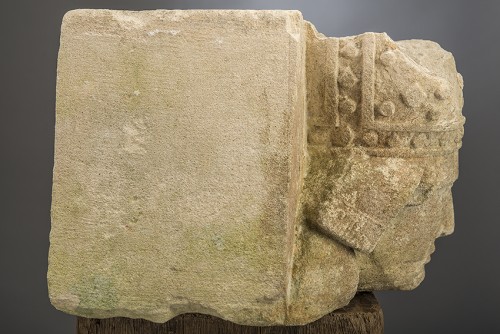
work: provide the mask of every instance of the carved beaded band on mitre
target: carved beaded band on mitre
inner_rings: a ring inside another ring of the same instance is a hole
[[[328,127],[329,146],[336,148],[361,147],[370,155],[383,156],[417,156],[440,155],[460,149],[463,132],[464,118],[455,111],[450,103],[447,113],[438,111],[437,105],[449,103],[450,93],[450,86],[445,80],[426,72],[416,63],[407,57],[402,56],[395,43],[384,34],[367,33],[359,36],[347,38],[329,38],[325,46],[325,66],[323,114],[330,120],[327,125],[318,118],[318,123],[313,118],[311,123],[324,128]],[[423,88],[412,76],[406,75],[394,80],[398,65],[425,81],[427,85]],[[309,145],[325,145],[326,136],[310,136]],[[396,87],[392,82],[404,83]]]

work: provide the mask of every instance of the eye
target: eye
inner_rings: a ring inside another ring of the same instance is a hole
[[[432,190],[432,185],[422,182],[417,186],[417,187],[407,203],[407,206],[417,206],[422,204],[428,198],[430,193]]]

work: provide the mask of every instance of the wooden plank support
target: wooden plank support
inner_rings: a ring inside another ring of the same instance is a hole
[[[240,325],[212,316],[200,314],[186,314],[180,315],[165,323],[160,324],[140,319],[118,318],[98,319],[78,317],[77,322],[77,334],[227,334],[322,334],[326,333],[349,334],[383,334],[383,312],[375,296],[370,292],[361,292],[356,295],[346,307],[335,311],[312,323],[302,326],[279,326],[261,327]]]

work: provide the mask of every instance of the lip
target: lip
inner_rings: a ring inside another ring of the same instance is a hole
[[[431,259],[431,255],[434,253],[435,249],[435,245],[436,244],[432,243],[430,248],[426,259],[424,263],[425,264],[429,263]]]

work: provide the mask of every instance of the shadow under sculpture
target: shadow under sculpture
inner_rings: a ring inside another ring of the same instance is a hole
[[[458,174],[457,155],[463,133],[462,79],[456,70],[453,57],[436,43],[418,40],[394,42],[383,32],[340,38],[324,37],[296,11],[143,11],[76,10],[64,16],[58,66],[55,155],[48,280],[51,302],[59,310],[81,316],[99,318],[120,316],[164,322],[182,313],[205,313],[238,323],[257,326],[306,324],[348,304],[358,290],[413,289],[421,282],[436,238],[453,232],[453,210],[451,187]]]

